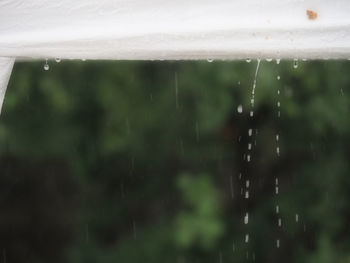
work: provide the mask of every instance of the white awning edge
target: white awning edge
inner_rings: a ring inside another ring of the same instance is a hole
[[[2,107],[7,87],[12,70],[14,63],[15,59],[13,58],[4,58],[0,57],[0,115],[1,113]]]
[[[216,59],[276,58],[285,59],[341,59],[350,58],[350,0],[262,0],[246,0],[242,1],[230,0],[215,1],[211,0],[91,0],[60,0],[56,1],[38,0],[2,0],[0,4],[0,57],[13,57],[41,59],[57,57],[63,59],[121,59],[125,60]]]

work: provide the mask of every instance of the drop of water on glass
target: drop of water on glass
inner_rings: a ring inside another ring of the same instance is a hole
[[[280,80],[280,76],[278,74],[277,79],[278,80]]]
[[[278,220],[278,226],[281,227],[282,225],[282,221],[280,217]]]
[[[295,69],[298,68],[298,59],[294,59],[293,66]]]
[[[247,212],[244,218],[244,224],[248,224],[249,220],[249,215]]]
[[[251,150],[252,146],[252,144],[250,143],[248,143],[248,150]]]
[[[278,59],[280,58],[276,59],[276,64],[280,64],[280,59]]]
[[[297,213],[295,216],[295,221],[298,222],[299,220],[299,215]]]
[[[47,58],[46,61],[44,65],[44,70],[47,71],[49,70],[49,66]]]
[[[55,58],[55,61],[58,63],[62,62],[61,61],[61,59],[59,58]]]
[[[280,206],[276,205],[276,214],[280,213],[279,212],[279,207]]]
[[[267,63],[268,62],[271,62],[272,60],[272,58],[266,58]]]
[[[245,199],[249,199],[249,191],[246,191],[245,194]]]
[[[208,59],[206,60],[210,63],[214,61],[213,59]]]
[[[276,247],[279,248],[280,246],[280,240],[278,238],[276,241]]]
[[[243,111],[243,106],[242,105],[238,105],[237,110],[238,113],[242,113]]]
[[[247,58],[246,61],[248,63],[252,62],[251,61],[251,59]]]
[[[245,237],[245,243],[248,243],[249,241],[249,234],[246,234]]]
[[[248,131],[248,135],[251,136],[252,136],[252,129],[249,129]]]

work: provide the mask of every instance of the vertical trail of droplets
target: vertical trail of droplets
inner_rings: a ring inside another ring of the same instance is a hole
[[[277,93],[277,112],[278,122],[280,119],[281,114],[280,109],[281,104],[280,101],[280,91],[278,88]],[[277,201],[276,208],[277,222],[278,228],[281,228],[282,226],[282,219],[281,219],[279,211],[280,209],[279,203]],[[280,155],[280,151],[279,140],[280,138],[279,131],[278,131],[275,138],[276,140],[276,152],[278,158]],[[279,193],[279,180],[277,176],[275,179],[275,193],[277,197]],[[278,237],[276,240],[276,247],[279,248],[280,246],[280,240]],[[277,78],[278,82],[280,80],[280,76],[278,74]],[[276,63],[279,64],[279,63],[280,62]]]
[[[257,82],[257,77],[260,65],[260,59],[258,59],[254,77],[253,85],[251,93],[251,97],[250,102],[251,106],[250,115],[251,119],[254,115],[255,97],[256,84]],[[246,160],[247,162],[251,162],[252,157],[251,152],[252,152],[253,138],[253,129],[249,127],[248,132],[248,144],[247,148],[248,152],[246,156]],[[241,192],[244,192],[244,198],[248,200],[250,196],[250,181],[247,179],[244,186],[245,190]],[[247,210],[244,215],[244,219],[243,220],[245,225],[248,225],[249,221],[249,213]],[[249,243],[249,233],[247,232],[244,239],[245,243]],[[250,60],[248,61],[246,62],[250,62]]]

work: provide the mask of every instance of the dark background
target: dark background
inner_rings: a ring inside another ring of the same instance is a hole
[[[281,262],[350,263],[350,192],[349,159],[350,119],[350,63],[346,61],[300,61],[295,69],[292,61],[268,62],[264,60],[260,64],[255,95],[254,118],[249,117],[251,93],[257,62],[137,62],[49,61],[50,71],[44,71],[42,62],[30,62],[16,63],[8,88],[0,121],[0,262],[14,263],[25,262],[177,262]],[[250,199],[244,198],[246,180],[250,180]],[[251,161],[247,162],[248,142],[252,142]],[[279,179],[279,195],[275,194],[275,179]],[[249,223],[245,226],[243,217],[249,211]],[[239,114],[236,107],[243,104],[243,113]],[[249,233],[249,243],[245,243],[245,233]],[[253,128],[253,137],[248,136],[249,128]],[[278,100],[282,116],[278,119]],[[283,222],[281,228],[277,224],[279,216]],[[280,146],[280,157],[276,153],[276,146]],[[280,140],[276,143],[275,135],[279,134]],[[274,212],[277,204],[281,213]],[[278,238],[281,247],[275,246]]]

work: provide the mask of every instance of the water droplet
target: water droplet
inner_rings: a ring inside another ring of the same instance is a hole
[[[81,59],[82,61],[86,61],[86,59]]]
[[[213,59],[209,59],[208,57],[207,61],[210,63],[214,61]]]
[[[279,212],[279,207],[280,206],[276,205],[276,214],[280,213]]]
[[[251,59],[247,58],[246,61],[248,63],[252,62],[251,61]]]
[[[250,117],[253,117],[254,113],[253,111],[250,111]]]
[[[281,227],[282,225],[282,221],[280,217],[278,220],[278,226]]]
[[[277,79],[278,80],[280,80],[280,76],[278,74]]]
[[[249,241],[249,234],[246,234],[245,237],[245,243],[248,243]]]
[[[276,241],[276,247],[279,248],[280,246],[280,240],[278,238]]]
[[[238,105],[237,110],[238,113],[242,113],[243,111],[243,106],[242,105]]]
[[[294,59],[293,66],[295,69],[298,68],[298,59]]]
[[[272,58],[266,58],[267,63],[268,62],[271,62],[272,60]]]
[[[61,61],[61,59],[59,58],[55,58],[55,61],[58,63],[62,62]]]
[[[245,199],[249,199],[249,192],[248,189],[245,193]]]
[[[279,91],[278,89],[277,94],[280,95],[280,90]]]
[[[252,129],[249,129],[248,131],[248,135],[251,136],[252,136]]]
[[[304,61],[304,62],[308,60],[305,58],[303,58],[302,61]]]
[[[279,108],[280,106],[280,102],[278,100],[277,105]]]
[[[250,182],[249,180],[246,180],[246,188],[249,188]]]
[[[275,185],[278,185],[279,183],[278,178],[275,178]]]
[[[276,141],[279,141],[279,136],[280,135],[276,134]]]
[[[279,192],[279,189],[277,185],[275,188],[275,190],[276,196]]]
[[[247,162],[250,162],[251,160],[251,159],[250,155],[247,155]]]
[[[280,148],[278,147],[276,147],[276,152],[279,157],[280,154]]]
[[[278,57],[276,60],[276,64],[280,64],[280,59]]]
[[[250,143],[248,143],[248,150],[251,150],[252,146],[252,144]]]
[[[248,224],[249,220],[249,215],[247,212],[244,218],[244,224]]]
[[[298,222],[299,220],[299,215],[297,213],[295,216],[295,221]]]
[[[46,58],[46,61],[44,65],[44,70],[47,71],[49,70],[48,58],[47,60]]]

